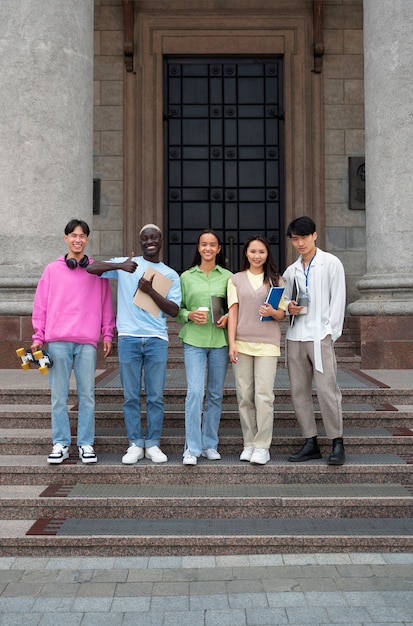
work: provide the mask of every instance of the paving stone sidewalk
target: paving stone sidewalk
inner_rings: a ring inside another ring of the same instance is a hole
[[[261,555],[174,557],[98,557],[76,558],[0,557],[0,625],[60,626],[140,626],[272,626],[285,624],[291,626],[370,626],[378,624],[389,626],[413,626],[413,554],[368,553],[343,554]]]

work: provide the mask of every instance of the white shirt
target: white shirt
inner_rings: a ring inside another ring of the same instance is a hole
[[[309,297],[308,314],[296,316],[293,325],[288,328],[286,339],[294,341],[314,341],[315,361],[315,366],[318,371],[323,372],[321,353],[321,340],[330,334],[334,342],[341,336],[344,320],[346,300],[346,289],[344,268],[339,258],[318,248],[308,270],[307,281],[304,271],[301,257],[285,271],[284,276],[286,280],[285,299],[287,305],[291,301],[294,282],[297,279],[300,289],[300,293],[308,293]]]

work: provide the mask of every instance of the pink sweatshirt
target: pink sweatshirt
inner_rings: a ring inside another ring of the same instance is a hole
[[[84,344],[93,344],[96,348],[102,333],[103,340],[112,341],[114,333],[115,321],[109,280],[87,273],[85,268],[78,267],[73,270],[66,266],[64,255],[46,266],[40,279],[35,294],[32,317],[32,322],[34,330],[33,339],[34,343],[42,344],[55,341],[63,341]]]

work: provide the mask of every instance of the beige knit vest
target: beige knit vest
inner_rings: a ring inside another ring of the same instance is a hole
[[[264,303],[269,291],[267,285],[263,284],[258,290],[254,290],[248,278],[246,270],[235,274],[231,279],[237,289],[239,306],[238,313],[238,321],[236,335],[236,340],[248,342],[265,343],[280,346],[281,332],[280,327],[277,321],[260,321],[259,308]]]

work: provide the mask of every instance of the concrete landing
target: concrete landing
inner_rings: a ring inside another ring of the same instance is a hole
[[[57,620],[65,626],[140,626],[271,626],[279,625],[298,626],[413,626],[413,554],[363,553],[349,552],[345,554],[284,554],[146,557],[9,557],[0,558],[0,625],[52,626]]]

